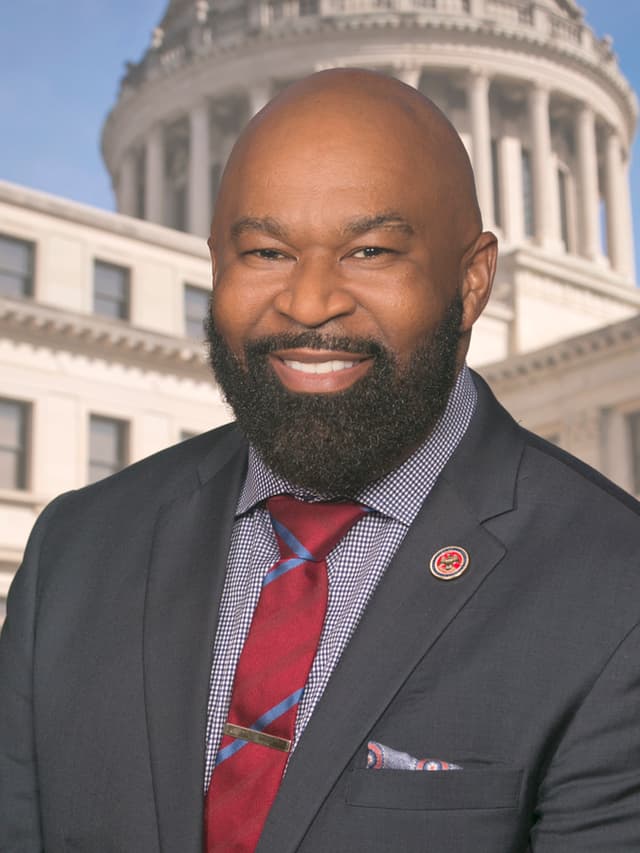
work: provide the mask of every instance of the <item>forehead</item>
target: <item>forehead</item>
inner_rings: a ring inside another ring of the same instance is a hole
[[[414,221],[435,205],[437,188],[424,144],[405,118],[391,128],[377,115],[327,115],[324,121],[321,113],[314,119],[280,121],[251,136],[234,155],[224,181],[221,203],[227,223],[245,216],[272,216],[281,220],[321,220],[327,223],[369,215],[374,211],[398,211],[403,217]]]

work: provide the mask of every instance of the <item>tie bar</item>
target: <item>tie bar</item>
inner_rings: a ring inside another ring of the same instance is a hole
[[[292,744],[291,740],[273,735],[253,729],[229,723],[225,723],[223,730],[224,734],[234,738],[243,740],[271,748],[284,752],[290,752]]]

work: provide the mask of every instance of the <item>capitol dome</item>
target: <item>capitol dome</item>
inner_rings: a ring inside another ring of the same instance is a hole
[[[484,362],[508,357],[636,314],[640,303],[636,292],[628,164],[637,115],[636,97],[618,67],[610,40],[596,37],[574,0],[225,0],[172,0],[153,34],[151,44],[139,63],[128,65],[117,102],[106,120],[102,139],[104,158],[115,185],[118,211],[199,235],[206,235],[220,175],[233,142],[248,119],[287,84],[316,70],[341,66],[367,67],[393,75],[427,94],[448,115],[462,137],[472,159],[484,223],[500,237],[501,258],[494,296],[473,343]]]

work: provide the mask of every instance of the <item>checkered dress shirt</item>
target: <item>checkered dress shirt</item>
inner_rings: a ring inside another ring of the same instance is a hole
[[[372,509],[337,545],[327,558],[329,595],[325,621],[319,645],[298,711],[294,748],[326,686],[331,674],[355,629],[373,592],[443,468],[467,429],[476,405],[477,393],[469,370],[465,365],[458,376],[444,413],[429,437],[404,463],[357,496],[358,501]],[[308,500],[318,499],[274,474],[264,463],[254,448],[250,448],[247,474],[239,500],[232,535],[214,645],[207,716],[205,786],[208,787],[230,702],[235,670],[259,596],[264,575],[279,558],[279,551],[265,502],[270,496],[286,493]]]

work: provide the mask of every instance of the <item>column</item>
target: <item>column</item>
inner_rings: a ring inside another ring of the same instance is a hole
[[[188,181],[188,228],[191,233],[201,236],[207,236],[210,228],[211,203],[210,194],[210,129],[209,106],[208,101],[203,100],[192,109],[189,116],[190,132]]]
[[[137,172],[137,159],[134,152],[130,149],[125,152],[120,165],[117,188],[117,199],[118,211],[123,214],[131,216],[136,216]]]
[[[634,278],[633,242],[631,227],[629,184],[623,161],[620,137],[616,131],[610,130],[606,140],[605,163],[605,193],[608,253],[611,265],[615,271],[627,278]]]
[[[418,90],[422,69],[420,66],[412,66],[400,67],[395,67],[393,73],[396,78],[407,85],[412,87]]]
[[[528,95],[529,116],[532,144],[531,158],[534,202],[535,238],[537,244],[543,247],[559,250],[561,246],[559,235],[559,196],[551,140],[549,109],[549,91],[536,83]]]
[[[149,221],[161,224],[164,222],[164,216],[165,152],[163,128],[159,123],[153,127],[146,140],[146,156],[145,161],[146,165],[145,182],[145,218]]]
[[[472,72],[468,84],[468,95],[472,140],[472,159],[479,202],[485,227],[491,227],[494,223],[492,162],[491,151],[491,134],[489,100],[489,78],[481,72]]]
[[[523,182],[522,167],[522,145],[516,130],[512,129],[501,137],[498,144],[498,158],[500,199],[502,214],[502,226],[506,244],[515,245],[522,243],[524,239]]]
[[[598,172],[595,121],[594,111],[585,104],[580,107],[577,117],[576,128],[578,171],[579,220],[579,251],[587,259],[596,260],[601,257],[599,210]]]
[[[630,186],[630,158],[628,155],[623,164],[621,194],[621,203],[624,213],[627,251],[626,256],[627,274],[631,282],[635,283],[636,277],[635,252],[633,213]]]
[[[254,83],[249,89],[249,113],[250,119],[268,103],[272,96],[272,89],[270,80]]]

